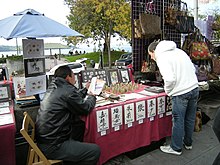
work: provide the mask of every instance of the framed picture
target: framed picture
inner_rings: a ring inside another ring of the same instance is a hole
[[[36,58],[43,57],[44,55],[44,46],[43,39],[22,39],[23,50],[23,54],[24,58]]]
[[[121,82],[126,83],[130,82],[130,78],[128,69],[119,69],[120,77]]]
[[[15,97],[17,98],[21,98],[26,96],[26,90],[25,77],[13,77],[13,82]]]
[[[81,83],[82,87],[81,85],[82,88],[85,87],[85,86],[87,82],[91,82],[92,77],[96,76],[95,75],[95,74],[94,70],[84,70],[82,71],[81,72]]]
[[[120,81],[119,80],[119,76],[118,69],[110,69],[106,72],[108,72],[108,84],[109,86],[113,84],[119,83]]]
[[[92,77],[96,76],[95,75],[94,70],[83,70],[85,71],[81,71],[82,81],[83,83],[87,83],[87,82],[91,81]]]
[[[12,99],[11,98],[10,84],[0,84],[0,102],[4,102]]]
[[[36,94],[45,93],[46,91],[46,75],[41,75],[39,76],[26,78],[25,80],[26,88],[26,96],[31,96]]]
[[[95,71],[95,75],[97,78],[98,79],[105,80],[103,81],[107,82],[107,73],[105,69],[96,69]]]
[[[34,58],[32,59],[24,59],[25,75],[25,77],[31,77],[45,74],[45,58]]]

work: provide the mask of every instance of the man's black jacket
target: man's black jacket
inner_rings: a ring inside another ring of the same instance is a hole
[[[74,121],[79,119],[79,116],[84,115],[88,115],[90,111],[94,108],[96,101],[95,96],[86,96],[87,90],[86,88],[80,91],[75,87],[62,78],[57,77],[49,86],[43,99],[40,106],[36,120],[36,137],[37,143],[44,144],[57,144],[61,143],[70,138],[72,129],[72,125]]]

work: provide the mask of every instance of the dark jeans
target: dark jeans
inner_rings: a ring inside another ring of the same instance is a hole
[[[77,141],[70,139],[61,144],[50,146],[52,145],[46,144],[38,144],[39,147],[48,159],[55,159],[62,160],[64,161],[64,165],[70,164],[79,165],[96,165],[99,159],[100,153],[100,147],[95,144],[86,143]]]
[[[192,136],[194,128],[195,119],[197,107],[197,102],[199,94],[199,89],[197,88],[189,92],[178,96],[173,96],[172,99],[172,118],[173,124],[172,129],[171,144],[171,148],[178,151],[182,149],[183,142],[187,145],[192,145]]]
[[[73,123],[71,138],[68,140],[62,143],[57,145],[45,144],[38,144],[39,147],[48,159],[55,159],[62,160],[64,161],[64,165],[96,165],[99,159],[100,155],[100,150],[99,146],[95,144],[81,142],[83,141],[84,130],[85,128],[85,123],[81,121],[80,121]]]
[[[218,109],[218,110],[215,117],[213,124],[213,129],[215,133],[215,134],[217,137],[220,143],[220,109]],[[215,159],[213,163],[213,165],[219,165],[220,163],[220,152]]]

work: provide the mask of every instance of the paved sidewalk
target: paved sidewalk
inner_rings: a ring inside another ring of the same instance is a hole
[[[185,150],[184,148],[181,156],[177,156],[169,154],[163,153],[158,149],[154,150],[132,160],[123,154],[119,156],[108,161],[105,165],[212,165],[213,162],[215,158],[220,151],[220,145],[211,127],[213,122],[213,119],[206,124],[202,126],[202,131],[198,132],[194,132],[193,137],[193,149],[191,150]],[[170,143],[170,138],[168,137],[166,141],[169,145]]]

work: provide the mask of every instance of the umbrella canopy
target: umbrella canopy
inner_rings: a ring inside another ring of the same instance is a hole
[[[79,36],[83,37],[83,35],[63,25],[55,21],[32,9],[27,9],[25,10],[17,13],[12,16],[8,17],[4,19],[0,20],[0,36],[8,40],[14,38],[33,38],[52,37],[60,37],[75,36]]]

